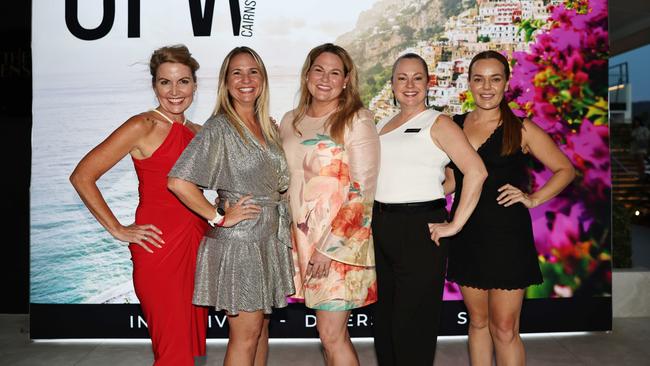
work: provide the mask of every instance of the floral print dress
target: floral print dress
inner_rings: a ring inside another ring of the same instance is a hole
[[[343,144],[339,144],[330,137],[325,125],[329,115],[317,118],[306,116],[298,123],[298,133],[293,128],[294,111],[288,112],[281,121],[280,133],[290,172],[289,198],[292,215],[292,234],[294,263],[296,267],[296,298],[304,298],[306,306],[313,309],[335,311],[349,310],[376,302],[376,278],[374,264],[374,251],[371,230],[372,207],[379,167],[379,140],[371,112],[364,109],[358,112],[350,128],[346,130]],[[307,265],[315,249],[332,259],[329,275],[319,279],[306,276]]]

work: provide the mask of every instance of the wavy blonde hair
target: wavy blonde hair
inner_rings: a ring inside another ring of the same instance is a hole
[[[365,108],[359,94],[358,79],[358,71],[352,59],[346,50],[339,46],[331,43],[326,43],[313,48],[308,54],[301,71],[300,97],[298,106],[292,123],[294,131],[299,135],[298,125],[306,114],[308,108],[312,102],[312,96],[307,87],[307,75],[317,57],[326,52],[334,54],[342,61],[344,69],[344,77],[348,77],[348,82],[339,96],[339,103],[338,110],[329,117],[326,123],[327,127],[333,140],[340,144],[344,143],[345,126],[350,127],[354,117],[360,109]]]
[[[259,54],[249,47],[243,46],[232,49],[226,56],[220,68],[216,106],[213,115],[222,114],[226,116],[228,121],[237,131],[244,142],[248,141],[244,133],[245,125],[243,121],[236,111],[227,87],[228,71],[231,60],[236,56],[243,53],[249,54],[255,61],[260,71],[263,82],[261,88],[261,92],[255,102],[255,114],[264,136],[267,140],[279,145],[280,143],[277,131],[277,128],[270,118],[269,107],[269,99],[268,76],[265,66]]]

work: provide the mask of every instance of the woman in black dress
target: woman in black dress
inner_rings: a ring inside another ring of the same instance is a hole
[[[543,282],[539,267],[528,209],[538,206],[560,193],[574,178],[574,167],[545,132],[530,120],[516,118],[504,97],[510,74],[507,58],[495,51],[484,51],[474,56],[469,67],[469,87],[477,107],[471,112],[454,118],[482,159],[488,171],[488,177],[484,184],[479,203],[462,230],[451,240],[447,276],[449,280],[459,284],[470,316],[469,337],[470,360],[472,365],[491,365],[494,352],[498,365],[525,365],[525,354],[523,344],[519,336],[519,319],[526,286]],[[554,174],[537,192],[525,193],[528,184],[527,161],[533,155]],[[463,175],[452,162],[447,172],[446,193],[455,192],[457,197],[461,195]],[[451,212],[452,218],[458,203],[455,199]]]

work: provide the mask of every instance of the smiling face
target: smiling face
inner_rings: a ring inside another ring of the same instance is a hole
[[[489,110],[490,109],[498,108],[501,101],[507,88],[508,82],[505,74],[504,65],[498,60],[493,58],[477,60],[472,66],[470,70],[470,78],[469,87],[476,104],[477,108]]]
[[[257,99],[260,95],[262,91],[263,81],[263,76],[260,67],[250,53],[242,52],[232,57],[229,63],[226,79],[226,85],[228,92],[232,99],[233,106],[249,107],[254,106]]]
[[[193,78],[191,69],[186,65],[180,63],[164,62],[157,68],[154,86],[154,91],[163,112],[171,118],[175,120],[182,120],[183,113],[191,104],[193,100],[193,94],[196,88],[196,84]]]
[[[399,60],[395,67],[392,79],[392,89],[396,99],[402,108],[420,106],[425,107],[425,100],[427,93],[428,76],[420,60],[415,58],[404,58]]]
[[[345,86],[349,78],[345,75],[343,62],[337,55],[329,52],[324,52],[316,57],[307,74],[307,88],[312,97],[312,103],[329,103],[337,101]]]

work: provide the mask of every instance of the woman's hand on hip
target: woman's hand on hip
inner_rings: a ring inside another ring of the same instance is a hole
[[[151,246],[158,248],[162,248],[162,244],[164,244],[164,240],[159,236],[162,235],[162,231],[155,226],[151,224],[138,225],[134,223],[130,225],[119,227],[115,232],[111,232],[114,238],[123,242],[136,244],[140,246],[149,253],[153,253]]]
[[[313,278],[323,278],[328,276],[330,267],[331,265],[332,259],[328,257],[316,250],[315,249],[308,263],[306,274],[309,278],[310,275]]]
[[[529,196],[529,195],[517,188],[509,184],[505,184],[498,189],[499,195],[497,199],[498,204],[508,207],[520,201],[525,207],[530,208],[535,207],[535,203]]]
[[[231,227],[242,221],[255,218],[261,213],[261,206],[246,203],[254,196],[249,194],[240,198],[235,204],[231,206],[228,200],[225,200],[224,207],[225,214],[224,218],[223,227]]]
[[[442,223],[429,223],[428,225],[431,236],[431,240],[435,242],[439,247],[440,243],[439,241],[441,238],[453,236],[461,230],[453,223],[444,222]]]

